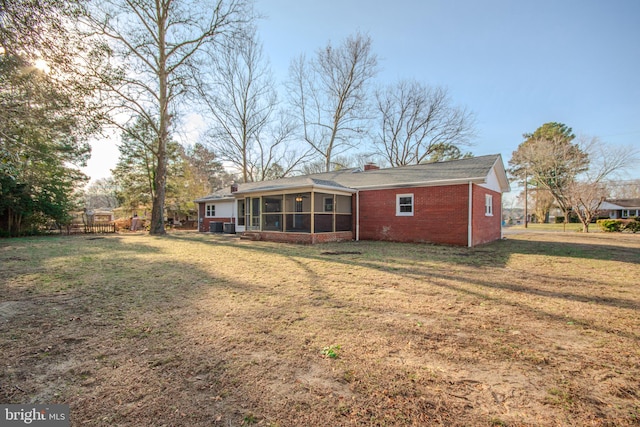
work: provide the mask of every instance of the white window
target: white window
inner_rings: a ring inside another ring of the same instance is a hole
[[[205,216],[208,217],[215,217],[215,205],[213,204],[206,204],[205,211]]]
[[[622,218],[632,218],[638,216],[638,210],[622,210]]]
[[[396,216],[414,216],[414,194],[396,194]]]
[[[485,216],[493,216],[493,199],[492,195],[485,195]]]

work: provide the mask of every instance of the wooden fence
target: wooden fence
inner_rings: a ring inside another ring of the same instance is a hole
[[[77,224],[72,224],[66,227],[59,228],[60,234],[65,234],[69,235],[76,234],[88,234],[111,233],[117,233],[117,226],[113,223],[95,223],[90,225],[88,224],[79,224],[75,223]]]
[[[116,225],[113,223],[96,223],[92,224],[84,224],[84,233],[87,234],[110,233],[116,233]]]

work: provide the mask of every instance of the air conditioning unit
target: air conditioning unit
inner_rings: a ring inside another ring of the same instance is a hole
[[[209,231],[213,233],[222,233],[224,224],[223,222],[210,222],[209,225]]]
[[[228,223],[224,223],[224,233],[230,234],[234,234],[236,233],[235,228],[235,223],[230,222]]]

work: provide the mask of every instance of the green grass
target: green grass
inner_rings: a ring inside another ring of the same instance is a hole
[[[582,232],[582,224],[576,223],[571,223],[565,224],[561,223],[557,224],[545,223],[540,224],[536,223],[528,223],[526,229],[533,231],[546,231],[569,232]],[[591,224],[589,228],[589,232],[596,232],[600,231],[599,227],[595,224]],[[514,229],[516,230],[525,229],[525,225],[515,225],[513,226],[506,227],[506,229]]]

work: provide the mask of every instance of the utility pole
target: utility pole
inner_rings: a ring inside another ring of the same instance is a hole
[[[528,181],[527,172],[525,168],[524,186],[525,184],[524,191],[524,224],[525,228],[528,228],[528,213],[527,215],[528,209]]]

